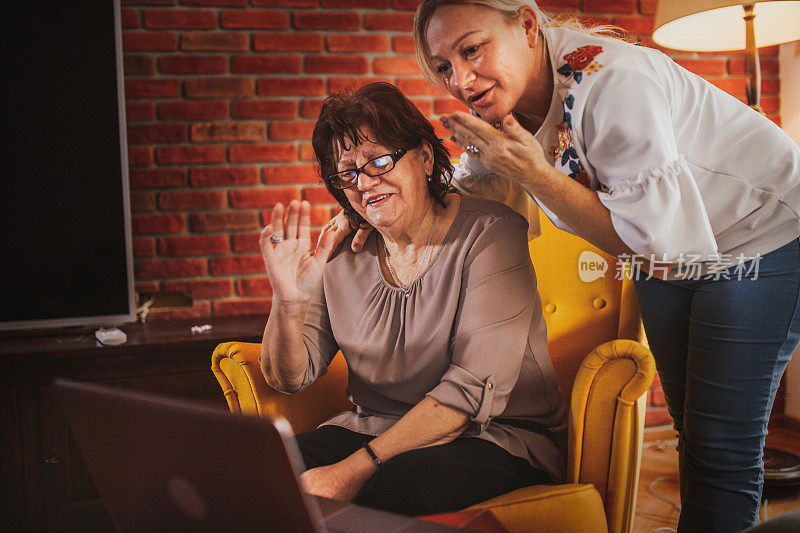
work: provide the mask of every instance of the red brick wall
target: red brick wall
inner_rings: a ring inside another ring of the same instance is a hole
[[[152,319],[265,313],[269,309],[270,289],[258,250],[257,233],[273,204],[307,198],[313,205],[312,224],[320,226],[334,213],[335,204],[315,174],[309,137],[323,97],[350,84],[383,79],[393,83],[409,95],[423,112],[431,117],[463,107],[426,83],[418,73],[410,31],[417,0],[123,0],[122,18],[136,278],[138,291],[191,291],[195,307],[152,311]],[[656,0],[551,0],[548,6],[594,21],[617,24],[650,46]],[[682,65],[744,100],[742,54],[670,53]],[[762,50],[763,89],[762,107],[777,122],[779,84],[777,47]],[[664,422],[663,396],[655,389],[647,422]]]

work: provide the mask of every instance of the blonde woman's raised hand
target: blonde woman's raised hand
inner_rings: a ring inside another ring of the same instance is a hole
[[[546,161],[543,148],[533,135],[520,125],[511,113],[502,120],[503,132],[479,118],[463,112],[441,116],[442,123],[452,134],[455,143],[495,174],[508,179],[533,188],[543,185],[542,181],[546,175],[543,169],[550,166]]]
[[[270,224],[261,231],[259,242],[262,254],[273,291],[273,301],[287,304],[308,302],[321,281],[325,266],[335,246],[333,234],[322,234],[315,250],[311,248],[310,227],[310,205],[307,201],[299,202],[295,200],[286,208],[280,203],[276,205],[271,214]]]

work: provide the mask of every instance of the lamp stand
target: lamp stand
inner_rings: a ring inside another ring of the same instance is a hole
[[[744,10],[744,16],[746,35],[745,70],[747,75],[746,84],[746,95],[748,105],[759,113],[764,114],[760,106],[761,76],[758,50],[756,46],[754,23],[755,14],[753,4],[747,4],[742,6]]]

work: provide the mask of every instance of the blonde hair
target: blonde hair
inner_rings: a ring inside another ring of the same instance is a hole
[[[430,21],[435,12],[441,7],[453,5],[479,5],[499,11],[508,22],[517,20],[525,8],[530,8],[535,14],[539,28],[564,27],[584,34],[626,40],[625,31],[614,25],[603,25],[587,26],[576,17],[564,14],[551,14],[541,9],[534,0],[422,0],[418,7],[414,17],[413,30],[416,57],[424,77],[434,85],[441,85],[441,79],[436,73],[430,58],[430,49],[424,36]]]

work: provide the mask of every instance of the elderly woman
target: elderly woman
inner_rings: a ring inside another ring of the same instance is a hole
[[[456,194],[448,185],[451,169],[447,152],[428,121],[393,85],[372,83],[351,94],[334,95],[326,100],[313,134],[313,145],[324,181],[354,226],[375,228],[359,254],[352,253],[349,240],[335,250],[336,231],[323,231],[315,251],[311,246],[308,202],[277,205],[260,237],[262,253],[273,289],[273,303],[263,337],[261,369],[270,386],[287,393],[299,392],[323,374],[335,354],[341,349],[349,368],[348,395],[355,409],[335,416],[315,430],[296,436],[308,469],[300,478],[307,492],[409,515],[454,511],[524,486],[564,480],[564,461],[556,443],[565,425],[564,407],[547,349],[545,324],[525,236],[526,220],[501,203]]]

